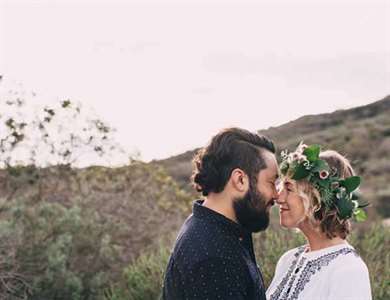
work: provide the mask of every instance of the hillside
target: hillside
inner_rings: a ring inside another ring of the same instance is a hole
[[[390,95],[383,99],[371,104],[346,110],[339,110],[332,113],[305,116],[277,127],[272,127],[258,132],[271,138],[276,144],[279,152],[284,149],[293,149],[301,139],[308,143],[319,143],[330,149],[335,149],[346,155],[351,161],[358,173],[362,175],[364,180],[362,188],[366,198],[371,201],[379,214],[386,217],[390,217],[390,189],[387,184],[390,180]],[[151,162],[153,164],[163,166],[166,170],[183,188],[192,193],[189,179],[191,172],[191,160],[197,149],[163,160]]]
[[[161,280],[171,246],[178,229],[190,212],[191,201],[197,196],[190,187],[191,161],[196,149],[165,160],[146,163],[135,161],[128,165],[119,168],[93,167],[73,169],[64,164],[45,168],[29,166],[0,169],[0,236],[5,264],[1,276],[7,279],[0,284],[0,299],[7,299],[11,288],[21,300],[34,293],[34,299],[155,299],[161,288]],[[379,278],[375,277],[374,292],[378,299],[388,299],[385,278],[388,279],[386,257],[378,264],[388,246],[388,228],[377,227],[372,221],[377,217],[390,217],[390,189],[388,185],[390,177],[390,97],[363,107],[314,116],[306,116],[278,127],[259,131],[273,138],[280,149],[294,147],[302,139],[309,143],[320,143],[347,154],[364,179],[363,190],[365,197],[374,204],[369,213],[370,221],[362,224],[362,229],[352,242],[362,252],[372,274],[382,274]],[[257,256],[264,265],[266,278],[269,282],[278,256],[289,248],[303,242],[298,236],[287,242],[293,235],[272,225],[273,229],[255,237]],[[279,245],[276,253],[274,245]],[[276,223],[278,218],[271,218]],[[18,280],[20,276],[25,280]]]

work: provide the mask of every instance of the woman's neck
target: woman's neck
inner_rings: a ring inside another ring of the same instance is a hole
[[[305,236],[309,246],[309,250],[307,251],[314,251],[323,249],[329,247],[346,243],[346,241],[338,236],[331,239],[327,237],[324,233],[320,232],[314,228],[313,227],[312,225],[308,224],[308,222],[304,221],[298,228],[300,229]]]

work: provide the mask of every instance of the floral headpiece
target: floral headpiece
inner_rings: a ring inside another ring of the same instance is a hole
[[[364,221],[367,217],[365,211],[361,209],[369,204],[367,203],[360,204],[357,190],[361,182],[361,177],[357,176],[353,176],[343,179],[337,177],[337,170],[331,169],[326,161],[319,158],[321,147],[318,145],[313,145],[307,146],[301,142],[295,151],[296,152],[288,153],[287,150],[281,152],[282,161],[280,168],[283,175],[288,175],[295,180],[301,180],[305,179],[313,185],[319,191],[321,198],[321,202],[325,205],[326,209],[337,209],[338,215],[341,219],[347,219],[353,217],[357,221]]]

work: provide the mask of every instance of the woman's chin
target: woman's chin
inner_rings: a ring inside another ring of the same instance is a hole
[[[293,228],[297,227],[293,225],[295,224],[290,224],[292,223],[287,221],[289,220],[286,220],[282,218],[280,220],[280,226],[287,229]]]

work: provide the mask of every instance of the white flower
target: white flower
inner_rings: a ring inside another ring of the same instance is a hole
[[[300,163],[304,162],[308,162],[306,155],[301,154],[298,159],[298,160]]]
[[[309,161],[307,160],[303,162],[303,166],[304,166],[306,170],[310,170],[311,169],[311,165]]]
[[[297,148],[297,152],[302,153],[303,153],[303,152],[308,146],[305,144],[303,144],[303,141],[301,141]]]
[[[341,187],[340,186],[339,191],[336,195],[337,198],[340,199],[341,199],[342,196],[345,195],[346,191],[345,187]]]
[[[358,201],[354,200],[352,200],[352,202],[354,205],[354,210],[358,208],[359,204]]]

